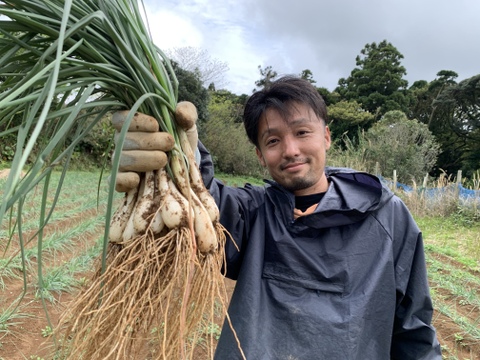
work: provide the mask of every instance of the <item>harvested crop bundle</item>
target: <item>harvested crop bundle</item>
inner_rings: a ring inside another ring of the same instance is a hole
[[[55,166],[67,167],[74,148],[108,112],[128,109],[121,123],[113,122],[119,133],[112,166],[103,250],[96,275],[65,312],[56,333],[62,337],[60,351],[69,358],[98,359],[129,359],[153,343],[151,357],[166,359],[191,358],[203,329],[214,320],[215,313],[225,314],[225,289],[221,270],[224,258],[225,231],[219,223],[218,208],[204,186],[188,140],[188,134],[181,128],[196,121],[188,104],[177,104],[177,80],[168,59],[153,43],[136,0],[8,0],[0,4],[0,13],[10,19],[0,21],[2,37],[1,46],[0,73],[5,78],[0,84],[0,125],[7,126],[20,116],[20,126],[10,126],[9,132],[17,134],[19,144],[0,209],[0,222],[9,209],[36,185],[40,179],[47,178]],[[128,161],[120,164],[120,152],[125,141],[135,149],[135,136],[126,132],[139,121],[137,113],[148,114],[150,124],[143,130],[154,132],[159,130],[170,134],[158,152],[161,171],[130,171]],[[134,185],[134,189],[127,191],[123,202],[117,210],[113,208],[115,179],[120,168],[125,181]],[[38,150],[39,155],[23,179],[20,174],[40,133],[49,135],[50,141]],[[181,126],[177,126],[174,113],[178,107]],[[209,343],[208,352],[211,357],[213,346]],[[48,216],[42,216],[43,225],[48,221]]]

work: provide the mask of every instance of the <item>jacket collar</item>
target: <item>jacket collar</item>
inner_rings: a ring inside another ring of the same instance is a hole
[[[286,223],[294,223],[304,224],[310,227],[319,228],[347,225],[360,221],[377,209],[383,206],[384,203],[393,196],[392,192],[382,184],[376,176],[366,173],[343,168],[326,168],[326,174],[329,181],[329,186],[325,195],[316,210],[311,215],[303,216],[294,221],[293,216],[293,212],[295,201],[294,195],[277,183],[273,181],[266,180],[268,185],[266,191],[267,195],[276,207],[277,215],[282,217]]]

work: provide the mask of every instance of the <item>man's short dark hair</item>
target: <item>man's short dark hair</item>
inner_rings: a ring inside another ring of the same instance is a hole
[[[249,98],[245,106],[243,117],[243,121],[248,138],[254,145],[258,147],[258,127],[260,119],[267,109],[276,109],[285,119],[289,115],[291,102],[296,102],[308,105],[321,120],[322,118],[326,125],[328,121],[326,105],[322,97],[314,86],[308,81],[299,77],[289,76],[284,76],[273,82],[268,86],[263,89],[256,92]]]

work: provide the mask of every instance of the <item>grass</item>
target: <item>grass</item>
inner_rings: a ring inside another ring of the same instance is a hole
[[[241,176],[222,173],[220,173],[215,175],[216,177],[227,185],[229,186],[240,187],[244,186],[247,183],[254,185],[261,186],[265,185],[263,179],[255,178],[257,177],[245,176]]]
[[[95,216],[91,216],[79,222],[79,224],[73,227],[65,227],[56,229],[48,236],[44,238],[42,249],[42,256],[48,256],[55,259],[57,253],[63,252],[72,251],[76,241],[81,238],[100,230],[104,220],[103,214],[98,214]],[[22,270],[22,260],[20,252],[14,256],[0,259],[0,289],[5,288],[5,282],[6,278],[19,277]],[[24,255],[25,263],[31,273],[32,268],[36,263],[31,262],[38,257],[38,251],[35,243],[25,249]],[[44,279],[44,283],[51,281],[53,285],[58,277],[52,275],[52,279]]]
[[[5,279],[19,278],[21,277],[22,265],[20,257],[16,257],[12,258],[0,258],[0,290],[5,290]]]
[[[461,269],[456,266],[437,259],[427,252],[427,262],[429,270],[429,279],[431,283],[436,284],[449,293],[448,297],[456,299],[461,305],[471,305],[477,308],[480,308],[480,293],[476,290],[480,288],[480,279],[475,275],[468,271]]]
[[[475,354],[465,357],[470,345],[480,343],[480,316],[477,315],[480,308],[480,279],[479,275],[480,267],[480,222],[470,222],[468,217],[464,219],[458,212],[449,217],[437,216],[416,217],[416,221],[423,233],[429,281],[431,286],[431,292],[435,310],[450,319],[458,328],[457,332],[451,334],[449,339],[450,345],[443,344],[444,359],[454,360],[477,359]]]
[[[473,270],[480,271],[480,222],[478,222],[467,225],[456,216],[446,218],[442,217],[416,217],[417,223],[424,235],[426,247],[435,252],[455,258],[459,262]]]
[[[67,176],[63,186],[68,196],[60,196],[55,209],[49,222],[59,222],[73,217],[80,212],[89,210],[105,204],[107,196],[105,186],[105,179],[100,190],[98,199],[97,195],[97,186],[99,178],[99,173],[95,172],[91,173],[87,172],[74,172],[73,176]],[[39,209],[42,195],[42,186],[39,186],[37,189],[28,195],[27,200],[23,208],[23,214],[24,222],[22,225],[23,231],[28,231],[38,228]],[[52,181],[53,185],[50,186],[49,195],[49,204],[51,205],[53,200],[55,185],[59,180],[60,174],[56,171],[52,177]],[[6,221],[0,228],[0,238],[9,236],[9,232]],[[0,180],[0,196],[3,189],[2,182],[5,180]]]
[[[20,311],[22,307],[17,307],[17,303],[13,303],[11,304],[4,304],[8,307],[0,309],[0,339],[7,334],[11,333],[11,329],[16,326],[21,324],[22,322],[18,320],[24,319],[29,317],[29,315]]]
[[[458,311],[456,310],[456,306],[447,304],[442,302],[436,301],[434,304],[437,310],[452,319],[453,319],[456,324],[460,326],[464,335],[465,337],[468,333],[469,338],[471,338],[477,341],[480,341],[480,331],[479,326],[480,322],[479,320],[472,322],[467,317],[460,315]],[[460,334],[461,333],[457,333],[453,335]]]
[[[103,237],[99,237],[94,246],[81,253],[65,262],[60,266],[49,268],[43,276],[43,286],[41,289],[37,283],[36,296],[37,298],[42,297],[53,303],[55,300],[54,293],[59,295],[63,292],[69,293],[76,287],[84,284],[86,280],[85,277],[79,277],[79,275],[88,272],[91,268],[98,254],[100,253]]]

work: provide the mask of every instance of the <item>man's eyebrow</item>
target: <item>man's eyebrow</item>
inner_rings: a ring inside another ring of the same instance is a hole
[[[267,129],[260,134],[260,139],[263,139],[268,136],[275,132],[275,129],[271,129],[269,126]]]
[[[289,125],[290,126],[294,126],[303,125],[301,124],[312,122],[313,120],[309,118],[305,118],[301,118],[295,119],[291,121],[286,121]],[[263,132],[260,135],[260,139],[262,139],[279,131],[275,128],[271,128],[267,121],[267,129]]]

